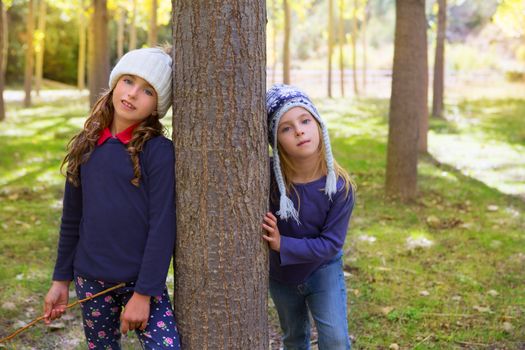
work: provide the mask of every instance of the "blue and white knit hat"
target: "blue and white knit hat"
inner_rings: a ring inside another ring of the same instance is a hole
[[[273,151],[273,170],[280,194],[280,206],[277,214],[282,219],[287,219],[291,217],[299,223],[299,217],[298,212],[294,207],[292,200],[287,196],[286,189],[280,163],[277,144],[277,131],[280,119],[286,112],[295,107],[301,107],[305,109],[316,119],[320,126],[322,131],[322,139],[325,147],[326,159],[328,173],[326,178],[325,193],[330,198],[337,190],[337,180],[334,167],[334,159],[332,153],[328,131],[316,108],[308,96],[301,90],[293,86],[282,84],[275,84],[267,91],[266,98],[266,105],[268,120],[268,139]]]

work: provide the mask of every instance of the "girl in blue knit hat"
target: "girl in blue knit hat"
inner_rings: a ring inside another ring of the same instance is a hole
[[[172,61],[170,55],[158,48],[145,48],[131,51],[122,57],[111,72],[108,91],[97,101],[85,123],[83,130],[72,138],[62,166],[66,166],[66,181],[57,257],[51,287],[45,298],[44,307],[46,324],[62,315],[68,302],[68,290],[70,283],[74,281],[77,297],[83,299],[123,282],[125,286],[90,300],[82,304],[83,324],[89,349],[120,349],[120,335],[134,329],[144,349],[180,349],[179,337],[165,282],[175,241],[174,152],[172,142],[163,135],[164,129],[159,119],[165,115],[171,103]]]
[[[295,87],[279,84],[273,86],[267,93],[266,101],[268,118],[269,141],[273,152],[270,203],[271,212],[266,214],[263,225],[265,232],[264,239],[268,242],[270,249],[270,293],[277,310],[283,334],[284,350],[310,349],[310,325],[309,310],[314,320],[318,331],[319,350],[346,350],[351,348],[348,330],[346,295],[346,290],[342,266],[343,247],[354,202],[354,187],[347,172],[333,158],[327,129],[317,110],[307,95]]]

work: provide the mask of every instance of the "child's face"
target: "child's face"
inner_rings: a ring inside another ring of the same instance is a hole
[[[131,126],[143,120],[152,114],[157,109],[157,94],[153,87],[146,81],[138,76],[130,75],[122,75],[119,79],[113,91],[112,101],[114,108],[114,120],[126,126]]]
[[[306,159],[318,155],[318,151],[320,142],[320,136],[316,120],[307,110],[301,107],[294,107],[285,113],[280,120],[277,131],[277,141],[292,160]]]

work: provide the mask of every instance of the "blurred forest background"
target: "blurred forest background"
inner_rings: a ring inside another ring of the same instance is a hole
[[[314,98],[330,129],[335,156],[358,183],[358,198],[345,248],[345,271],[347,280],[350,328],[355,349],[525,349],[525,107],[525,0],[427,0],[421,28],[407,19],[415,32],[427,34],[423,50],[414,51],[415,61],[428,63],[423,114],[428,117],[428,145],[418,146],[417,183],[409,183],[408,201],[397,201],[388,196],[388,130],[392,119],[391,99],[394,63],[396,4],[404,1],[384,0],[267,0],[267,87],[276,82],[287,82],[301,87]],[[122,54],[131,49],[173,42],[171,1],[161,0],[0,0],[0,339],[39,315],[55,259],[64,179],[58,172],[67,141],[81,128],[93,99],[106,87],[110,69]],[[74,310],[50,328],[40,324],[0,348],[19,349],[84,349],[79,310]],[[271,349],[279,349],[279,327],[275,310],[270,306]],[[139,348],[135,337],[124,339],[126,348]],[[409,54],[402,63],[410,73],[412,58]],[[162,121],[171,133],[171,113]],[[395,191],[400,183],[390,181]],[[167,282],[173,286],[172,271]]]

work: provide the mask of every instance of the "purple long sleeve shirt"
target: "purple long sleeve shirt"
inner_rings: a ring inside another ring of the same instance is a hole
[[[109,282],[136,282],[135,291],[142,294],[154,296],[162,294],[175,241],[174,160],[174,152],[172,142],[164,137],[158,136],[147,141],[139,156],[142,175],[139,188],[129,182],[134,177],[132,162],[125,145],[115,138],[110,138],[95,148],[88,161],[81,166],[80,173],[81,186],[75,187],[66,180],[58,253],[53,276],[53,280],[72,280],[74,273],[84,277]]]
[[[278,226],[281,237],[280,252],[270,251],[270,278],[289,285],[297,285],[302,283],[321,266],[341,256],[354,203],[354,199],[350,190],[347,196],[343,180],[339,178],[337,184],[337,192],[330,200],[324,192],[326,176],[312,182],[304,184],[294,184],[296,191],[292,190],[290,195],[295,207],[299,209],[299,226],[294,219],[282,220],[275,214],[278,210],[278,201],[270,200],[270,209],[278,219]],[[279,198],[277,186],[272,186],[272,193],[271,198]]]

